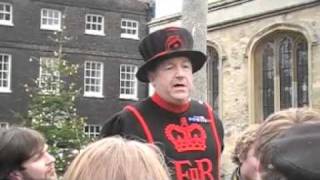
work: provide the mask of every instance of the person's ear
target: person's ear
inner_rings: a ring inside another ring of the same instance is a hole
[[[155,73],[150,71],[148,73],[148,79],[150,83],[154,86],[152,82],[153,82],[155,77]]]
[[[10,172],[9,176],[9,180],[23,180],[23,176],[22,176],[21,172],[17,171],[13,171],[11,172]]]

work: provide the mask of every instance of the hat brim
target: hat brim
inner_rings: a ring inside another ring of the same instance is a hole
[[[187,57],[189,58],[192,65],[192,67],[193,73],[194,73],[201,69],[207,59],[206,55],[200,51],[180,50],[179,51],[175,51],[160,55],[150,59],[144,64],[141,66],[136,74],[136,78],[137,77],[139,81],[148,83],[149,81],[148,76],[148,72],[153,65],[157,62],[161,61],[175,57]]]

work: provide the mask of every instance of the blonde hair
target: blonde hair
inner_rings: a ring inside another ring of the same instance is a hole
[[[232,162],[238,165],[241,165],[242,162],[247,159],[247,156],[249,151],[252,147],[256,138],[256,134],[257,134],[256,130],[258,129],[259,125],[257,124],[250,124],[237,139],[235,145],[234,149],[231,156]]]
[[[108,137],[95,142],[86,147],[74,160],[69,167],[64,176],[64,180],[134,180],[170,180],[168,170],[165,164],[164,158],[159,148],[154,145],[126,139],[119,136]]]
[[[320,120],[320,113],[312,109],[308,108],[291,108],[289,109],[288,109],[276,112],[267,117],[267,118],[259,128],[258,127],[257,134],[257,138],[255,142],[255,155],[258,157],[262,154],[264,153],[265,149],[269,142],[282,133],[296,124],[305,123],[310,123],[319,122]]]

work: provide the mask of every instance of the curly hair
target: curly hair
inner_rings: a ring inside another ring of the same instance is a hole
[[[256,131],[259,126],[257,125],[259,124],[251,124],[246,128],[236,141],[234,149],[231,156],[232,162],[240,166],[241,164],[247,157],[248,152],[254,143],[256,136]]]

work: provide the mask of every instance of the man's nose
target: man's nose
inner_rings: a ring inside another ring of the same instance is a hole
[[[184,69],[185,68],[181,67],[178,66],[176,71],[176,75],[177,77],[181,77],[184,76],[185,72],[184,73]]]

